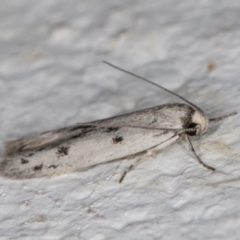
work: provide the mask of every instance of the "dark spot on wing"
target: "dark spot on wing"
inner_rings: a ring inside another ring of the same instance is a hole
[[[115,127],[109,127],[111,128],[107,128],[106,131],[107,132],[115,132],[119,130],[119,128]]]
[[[29,153],[25,156],[30,157],[34,155],[34,153]]]
[[[152,123],[156,123],[157,121],[156,117],[154,117],[151,122]]]
[[[58,149],[56,153],[58,157],[65,156],[63,155],[68,155],[69,146],[65,147],[66,146],[61,146],[59,147],[58,148]]]
[[[26,158],[21,158],[21,164],[25,164],[29,163],[29,160],[25,159]]]
[[[55,169],[59,166],[57,165],[51,165],[47,168],[51,168]]]
[[[68,139],[71,140],[78,138],[82,136],[83,135],[80,134],[73,136]]]
[[[73,136],[69,138],[69,140],[77,138],[83,138],[86,134],[96,130],[96,126],[77,126],[79,127],[75,127],[69,130],[72,131],[80,129],[83,131],[77,131],[76,135],[73,135]]]
[[[112,138],[113,144],[121,143],[123,141],[123,137],[119,136],[115,136],[117,137]]]
[[[21,145],[21,147],[19,147],[18,151],[21,152],[19,151],[23,151],[23,150],[26,146],[26,144],[22,144],[24,145]]]
[[[69,129],[69,131],[74,131],[80,129],[85,129],[83,130],[87,129],[91,129],[96,128],[96,126],[86,125],[78,125],[80,126],[76,126]]]
[[[42,169],[43,165],[43,164],[36,166],[32,169],[35,171],[40,171]]]

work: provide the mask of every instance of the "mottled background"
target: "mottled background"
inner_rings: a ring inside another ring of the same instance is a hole
[[[187,0],[121,0],[97,0],[40,0],[0,0],[0,7],[0,132],[1,150],[5,141],[31,134],[66,126],[79,122],[90,121],[165,103],[179,101],[173,97],[154,87],[117,71],[102,63],[103,59],[146,77],[182,95],[202,108],[209,117],[213,117],[240,110],[239,82],[240,72],[240,0],[201,0],[197,1]],[[184,142],[179,142],[162,151],[155,159],[148,157],[129,173],[123,183],[119,185],[118,180],[122,172],[128,165],[128,161],[115,162],[98,166],[83,172],[79,172],[50,179],[37,179],[17,181],[0,178],[0,239],[38,239],[103,240],[142,239],[146,240],[159,239],[240,239],[240,133],[240,114],[221,122],[212,124],[207,134],[200,139],[194,138],[193,143],[198,153],[205,162],[218,170],[213,173],[202,168],[195,160]]]

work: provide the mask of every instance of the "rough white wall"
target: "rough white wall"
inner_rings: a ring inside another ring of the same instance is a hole
[[[182,95],[199,106],[211,117],[217,116],[234,111],[240,111],[239,81],[240,73],[240,4],[239,0],[226,1],[222,0],[160,0],[124,0],[120,1],[112,0],[99,1],[55,0],[2,0],[0,11],[0,136],[1,144],[8,140],[81,122],[103,118],[177,100],[167,94],[105,65],[101,61],[106,60],[149,78]],[[0,239],[82,239],[86,240],[159,239],[239,239],[240,233],[240,128],[239,124],[240,114],[224,121],[212,124],[207,134],[200,139],[194,137],[193,142],[201,159],[218,170],[213,173],[202,168],[189,152],[184,142],[179,142],[161,152],[155,159],[147,158],[130,173],[122,184],[117,183],[122,171],[128,165],[127,161],[111,163],[95,167],[87,171],[62,176],[50,179],[39,179],[16,181],[0,178]]]

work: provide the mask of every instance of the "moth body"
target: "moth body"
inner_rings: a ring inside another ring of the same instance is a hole
[[[123,115],[97,121],[81,124],[77,124],[73,126],[28,137],[6,143],[6,154],[1,166],[1,170],[5,176],[12,178],[26,178],[50,176],[72,172],[103,163],[128,157],[158,146],[164,148],[180,138],[185,133],[181,130],[192,127],[199,123],[199,119],[195,109],[185,104],[179,104],[168,104],[146,109]],[[168,130],[166,129],[176,129],[176,131]]]

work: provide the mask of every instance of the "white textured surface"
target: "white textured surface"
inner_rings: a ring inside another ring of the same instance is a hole
[[[121,73],[101,63],[102,60],[106,60],[156,81],[166,87],[176,91],[202,108],[211,118],[234,111],[240,112],[239,80],[240,76],[240,23],[239,19],[240,7],[240,0],[201,0],[197,1],[187,0],[117,1],[109,0],[101,1],[87,0],[83,1],[45,0],[40,1],[26,0],[0,1],[0,111],[1,115],[0,134],[1,143],[26,135],[70,125],[74,123],[103,118],[176,100],[171,96]],[[16,181],[0,178],[0,239],[82,239],[86,240],[123,239],[239,239],[240,233],[240,128],[239,115],[211,125],[208,133],[200,139],[192,140],[197,151],[205,162],[218,170],[214,174],[200,167],[188,151],[185,143],[178,143],[166,149],[154,159],[148,158],[129,173],[122,184],[117,183],[122,171],[128,165],[126,161],[112,163],[95,167],[87,171],[62,176],[57,178]],[[216,67],[212,70],[207,68],[214,63]]]

